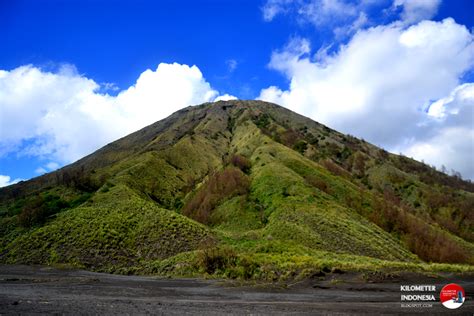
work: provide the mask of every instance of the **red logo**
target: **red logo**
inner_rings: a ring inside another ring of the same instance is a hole
[[[458,308],[464,303],[465,299],[465,293],[464,289],[460,286],[456,284],[452,283],[447,285],[443,287],[440,293],[440,300],[443,305],[447,308],[452,309],[456,309]]]

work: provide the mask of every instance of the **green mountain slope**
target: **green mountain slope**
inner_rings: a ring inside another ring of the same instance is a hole
[[[0,261],[11,263],[69,264],[100,271],[189,275],[213,274],[230,277],[275,279],[307,275],[321,268],[362,269],[441,270],[474,271],[474,233],[473,229],[474,185],[457,177],[450,177],[412,159],[391,154],[364,141],[337,132],[307,118],[273,104],[257,101],[226,101],[185,108],[167,118],[119,140],[58,171],[0,190]]]

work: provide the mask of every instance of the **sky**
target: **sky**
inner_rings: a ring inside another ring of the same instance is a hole
[[[58,169],[121,137],[161,119],[184,107],[211,101],[233,99],[259,99],[277,103],[337,130],[359,137],[395,153],[401,153],[442,169],[459,171],[465,179],[474,179],[474,13],[474,0],[362,0],[354,1],[332,0],[192,1],[48,0],[0,0],[0,186],[4,186]]]

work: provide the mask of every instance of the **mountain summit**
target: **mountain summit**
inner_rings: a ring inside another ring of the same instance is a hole
[[[424,164],[403,156],[395,155],[352,136],[343,134],[277,105],[259,101],[240,101],[232,100],[187,107],[162,120],[114,142],[64,168],[31,180],[0,189],[0,263],[67,264],[95,270],[122,273],[149,273],[183,275],[213,274],[228,277],[277,279],[307,275],[318,269],[327,268],[342,269],[473,270],[474,258],[474,185],[458,177],[448,176]],[[436,264],[430,262],[464,264],[458,265]]]

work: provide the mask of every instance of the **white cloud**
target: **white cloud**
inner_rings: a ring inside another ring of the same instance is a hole
[[[105,91],[116,91],[120,90],[118,86],[114,83],[104,82],[100,84],[102,89]]]
[[[41,174],[39,175],[49,172],[54,171],[60,167],[60,164],[56,162],[50,162],[45,165],[41,167],[41,166],[36,168],[35,171],[36,174]]]
[[[219,96],[214,100],[215,102],[220,101],[226,101],[233,100],[237,100],[238,98],[234,96],[228,94],[224,94],[224,95]]]
[[[343,20],[352,17],[357,17],[359,13],[357,8],[357,4],[355,4],[339,0],[312,0],[306,3],[302,3],[298,9],[298,13],[303,19],[312,23],[317,26],[323,25],[328,23],[332,23],[336,20]]]
[[[442,98],[431,104],[428,110],[428,115],[436,118],[445,120],[453,118],[457,118],[470,120],[470,123],[473,123],[473,119],[472,115],[474,100],[474,83],[466,83],[457,87],[451,92],[449,96]],[[467,113],[463,113],[464,110],[471,111]],[[466,123],[461,123],[464,125]]]
[[[355,20],[348,26],[344,25],[344,26],[337,27],[334,29],[334,33],[337,38],[339,38],[344,37],[344,36],[353,34],[359,30],[360,29],[361,29],[369,23],[369,20],[366,13],[364,12],[360,12],[356,20]]]
[[[53,171],[57,169],[58,167],[59,169],[59,164],[56,162],[50,162],[46,164],[47,169],[51,171]]]
[[[45,173],[48,171],[43,167],[39,167],[35,169],[35,173],[40,175]]]
[[[265,21],[269,22],[279,15],[284,15],[289,16],[300,24],[310,24],[319,29],[323,29],[332,30],[336,40],[343,41],[360,30],[374,24],[369,15],[374,16],[374,10],[381,12],[385,19],[401,18],[396,23],[402,26],[408,26],[434,17],[437,13],[442,0],[398,0],[388,1],[366,0],[357,0],[353,1],[345,0],[267,0],[265,4],[262,8],[262,13]]]
[[[262,8],[263,17],[265,21],[272,21],[277,14],[285,13],[287,10],[286,6],[292,3],[292,0],[268,0]]]
[[[268,0],[262,8],[263,17],[265,21],[270,22],[278,15],[291,13],[296,15],[301,22],[308,22],[318,26],[328,23],[332,23],[337,20],[344,20],[352,17],[356,17],[360,14],[358,8],[363,7],[363,0],[357,3],[340,0],[300,0],[296,1],[290,0]]]
[[[318,53],[317,60],[311,57],[309,42],[303,39],[293,39],[287,47],[273,53],[269,66],[283,73],[291,82],[287,91],[274,86],[262,90],[259,98],[278,103],[339,130],[362,137],[393,151],[411,152],[415,157],[439,165],[442,160],[447,167],[463,171],[465,175],[474,178],[474,172],[466,166],[472,163],[472,152],[469,152],[468,139],[457,139],[459,145],[453,144],[452,150],[463,150],[456,159],[450,159],[447,151],[443,156],[438,150],[436,160],[430,159],[427,146],[422,154],[422,145],[429,145],[437,148],[452,136],[464,129],[471,131],[474,129],[472,116],[464,116],[462,123],[458,116],[458,126],[448,125],[454,116],[441,120],[433,116],[435,104],[430,115],[424,110],[434,101],[449,97],[461,83],[460,77],[474,66],[474,49],[473,36],[464,26],[456,24],[451,18],[441,22],[423,21],[406,29],[399,23],[360,30],[349,42],[332,55]],[[455,102],[459,106],[472,106],[472,98],[463,103]],[[443,107],[443,111],[453,111],[454,102],[449,109]]]
[[[18,178],[17,179],[10,181],[11,179],[11,177],[6,175],[0,175],[0,187],[3,187],[11,185],[19,182],[23,180]]]
[[[234,59],[230,59],[226,61],[226,64],[228,68],[228,71],[231,73],[235,71],[238,65],[238,62]]]
[[[450,127],[442,128],[436,132],[434,136],[425,140],[417,141],[403,149],[403,153],[418,160],[422,160],[439,168],[443,165],[460,172],[464,178],[474,179],[474,129],[464,126],[458,127]]]
[[[428,115],[436,119],[432,122],[432,129],[430,134],[423,139],[419,139],[407,145],[404,149],[407,155],[412,156],[418,160],[425,159],[426,161],[439,167],[442,165],[449,166],[459,172],[467,178],[474,179],[474,83],[467,83],[456,87],[447,97],[440,99],[432,104],[428,110]]]
[[[394,0],[392,7],[393,9],[402,8],[401,16],[402,20],[405,24],[411,24],[416,23],[420,21],[430,19],[435,16],[438,10],[439,5],[441,4],[441,0]]]
[[[291,15],[301,24],[311,24],[318,28],[327,28],[332,29],[336,36],[340,38],[354,33],[359,29],[369,24],[368,16],[366,11],[373,6],[377,2],[362,0],[357,1],[335,0],[299,0],[295,1],[287,0],[268,0],[262,8],[263,17],[265,21],[269,22],[279,15]]]
[[[56,73],[45,72],[35,66],[23,66],[10,71],[0,71],[0,156],[17,150],[21,154],[38,156],[55,162],[42,167],[44,171],[53,170],[62,164],[71,162],[118,138],[163,118],[182,107],[214,100],[219,95],[204,78],[200,70],[195,66],[162,63],[154,70],[146,70],[139,77],[134,85],[114,96],[99,93],[101,86],[93,80],[78,74],[74,67],[64,66]],[[103,88],[110,89],[108,84]]]

